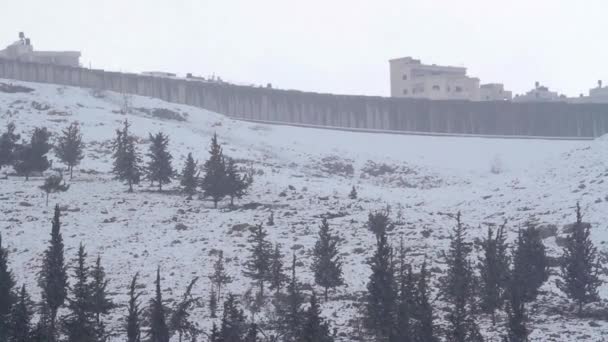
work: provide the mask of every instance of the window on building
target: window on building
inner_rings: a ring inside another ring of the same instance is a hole
[[[463,91],[462,87],[458,86],[455,87],[455,92],[461,92]]]
[[[402,78],[403,80],[407,80],[408,78],[407,74],[403,74]]]
[[[438,91],[440,90],[440,86],[438,85],[433,85],[432,88],[433,90]]]
[[[403,95],[407,95],[408,94],[408,90],[406,89],[403,90]]]

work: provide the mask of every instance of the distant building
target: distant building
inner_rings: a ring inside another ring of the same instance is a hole
[[[506,91],[503,84],[495,83],[489,84],[482,84],[480,87],[480,96],[479,101],[508,101],[512,99],[512,91]]]
[[[548,87],[544,86],[541,86],[539,82],[535,82],[535,88],[522,95],[518,95],[513,98],[513,102],[565,102],[568,100],[565,96],[561,95],[554,91],[550,91]]]
[[[466,76],[466,68],[461,67],[430,65],[422,64],[419,60],[407,57],[390,60],[391,97],[424,98],[438,100],[448,100],[452,99],[467,100],[479,100],[479,79]]]
[[[144,72],[141,72],[142,75],[158,77],[174,77],[178,76],[174,73],[158,71],[148,71]]]
[[[38,63],[62,65],[74,67],[79,67],[80,65],[79,58],[80,60],[81,53],[77,51],[35,51],[30,39],[25,37],[22,31],[19,35],[19,40],[10,45],[3,50],[0,50],[0,58],[3,58],[28,62],[34,62]]]

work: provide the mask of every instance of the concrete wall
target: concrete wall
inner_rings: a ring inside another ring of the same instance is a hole
[[[101,89],[152,97],[171,102],[196,106],[236,118],[293,124],[298,124],[360,129],[448,134],[494,135],[537,137],[582,138],[596,137],[608,132],[608,104],[529,103],[450,101],[434,101],[430,100],[323,94],[202,82],[183,79],[174,79],[34,63],[27,63],[0,59],[0,78]]]

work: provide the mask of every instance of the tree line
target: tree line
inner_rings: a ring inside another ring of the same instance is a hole
[[[241,172],[235,160],[225,155],[216,135],[212,136],[208,159],[200,168],[190,152],[187,157],[182,172],[177,172],[173,166],[173,157],[169,150],[169,137],[162,132],[149,135],[150,145],[146,154],[147,160],[145,164],[137,145],[137,139],[130,131],[130,124],[126,119],[121,129],[117,129],[115,137],[112,141],[113,161],[112,172],[118,180],[125,182],[128,186],[128,191],[132,192],[134,186],[144,179],[150,181],[151,186],[157,185],[159,191],[163,191],[163,186],[178,178],[183,192],[190,198],[201,191],[204,198],[210,198],[216,207],[225,198],[229,198],[231,207],[235,200],[243,197],[253,182],[253,172]],[[29,140],[22,140],[13,123],[8,124],[5,132],[0,135],[0,169],[5,166],[12,166],[16,173],[23,176],[27,181],[32,174],[41,173],[49,169],[51,165],[47,155],[53,149],[56,156],[66,167],[72,180],[74,167],[78,166],[84,157],[84,144],[79,124],[75,122],[63,129],[54,146],[50,143],[51,133],[45,128],[35,128]],[[69,187],[61,175],[49,175],[40,188],[46,193],[48,206],[48,196],[52,193],[67,191]]]
[[[480,242],[481,252],[476,263],[472,258],[473,245],[467,238],[467,228],[462,222],[460,213],[455,215],[455,226],[450,236],[449,249],[442,254],[447,268],[443,276],[438,278],[439,287],[438,296],[448,307],[443,317],[448,326],[440,332],[434,321],[436,314],[429,299],[430,277],[425,260],[420,266],[418,272],[414,273],[402,243],[396,250],[388,243],[387,232],[391,225],[390,220],[385,212],[370,214],[369,227],[376,237],[376,248],[370,263],[372,271],[367,287],[365,310],[365,326],[376,341],[401,342],[427,342],[443,340],[453,342],[476,342],[485,340],[479,329],[478,321],[484,314],[489,316],[496,325],[496,311],[503,310],[506,314],[504,342],[523,342],[528,341],[530,319],[527,304],[535,300],[541,287],[549,278],[549,262],[539,230],[532,223],[519,230],[517,238],[512,244],[508,244],[505,236],[506,222],[496,229],[488,228],[486,237]],[[590,225],[583,222],[580,206],[576,204],[576,220],[564,242],[563,252],[559,260],[560,276],[559,287],[577,306],[577,313],[581,315],[584,304],[599,301],[598,288],[601,284],[597,251],[590,237]]]
[[[127,288],[128,302],[119,307],[107,290],[109,281],[99,255],[91,265],[85,246],[81,243],[72,262],[66,261],[61,226],[61,209],[56,205],[52,221],[50,238],[37,276],[41,297],[39,301],[32,300],[25,285],[18,287],[9,265],[9,254],[0,236],[0,340],[12,342],[53,342],[57,341],[78,342],[103,342],[112,337],[123,337],[129,342],[167,342],[175,335],[179,341],[197,341],[199,337],[210,342],[251,342],[274,341],[309,342],[333,342],[335,334],[321,314],[320,303],[314,291],[307,295],[297,275],[297,259],[294,252],[290,268],[284,267],[281,246],[268,241],[265,229],[260,225],[251,231],[249,242],[249,256],[242,273],[255,283],[260,292],[237,295],[232,293],[224,294],[223,289],[233,281],[225,267],[223,253],[219,252],[209,277],[212,284],[208,304],[195,296],[192,291],[198,280],[194,278],[187,286],[181,298],[169,306],[163,296],[161,269],[157,268],[154,284],[154,293],[147,304],[143,301],[139,274],[135,274]],[[340,258],[337,253],[335,236],[330,233],[328,223],[324,220],[321,225],[318,240],[314,250],[314,264],[315,280],[324,290],[326,301],[329,289],[343,284]],[[193,309],[206,307],[213,322],[212,328],[207,332],[191,317]],[[119,330],[107,329],[107,315],[118,310],[124,311]],[[262,306],[270,303],[275,309],[275,319],[255,321]],[[266,282],[273,291],[272,297],[263,293]],[[223,302],[222,310],[217,309],[219,302]],[[61,308],[65,314],[59,315]]]

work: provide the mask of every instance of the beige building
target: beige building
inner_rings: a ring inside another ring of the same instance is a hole
[[[467,76],[465,67],[461,67],[430,65],[422,64],[419,60],[407,57],[390,60],[391,97],[424,98],[438,100],[479,100],[480,96],[480,90],[479,79]]]
[[[512,98],[512,92],[504,89],[504,85],[499,83],[492,83],[488,84],[482,84],[480,87],[480,101],[510,101]]]
[[[34,51],[34,49],[29,38],[26,38],[24,34],[20,32],[19,36],[19,40],[10,45],[3,50],[0,50],[0,58],[10,59],[28,62],[34,62],[38,63],[62,65],[74,67],[79,67],[80,65],[79,58],[80,60],[81,53],[77,51]]]
[[[563,95],[558,94],[557,92],[551,91],[548,87],[540,85],[537,81],[535,84],[535,88],[522,95],[518,95],[513,98],[513,102],[566,102],[567,98]]]

